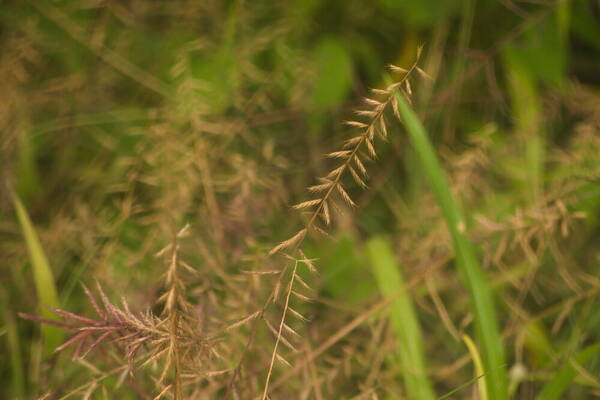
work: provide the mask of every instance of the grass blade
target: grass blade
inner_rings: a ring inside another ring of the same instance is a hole
[[[17,195],[13,195],[13,199],[18,219],[26,242],[32,266],[33,276],[38,297],[39,307],[39,311],[42,316],[46,318],[53,318],[50,308],[57,308],[59,305],[57,293],[52,272],[35,230],[27,212]],[[45,354],[51,354],[54,350],[62,341],[62,331],[57,327],[46,325],[42,325],[42,334]]]
[[[452,238],[456,262],[462,278],[468,290],[472,303],[476,333],[482,355],[488,387],[488,396],[490,400],[505,400],[508,396],[508,391],[503,346],[499,332],[495,309],[490,286],[480,266],[470,242],[463,232],[466,225],[465,220],[451,194],[445,174],[430,142],[424,128],[416,115],[398,91],[396,95],[401,116],[406,126],[410,141],[415,150],[419,164],[431,186],[437,201],[442,211]]]
[[[483,365],[481,359],[481,357],[476,345],[468,335],[463,335],[462,338],[468,349],[472,360],[474,364],[475,368],[475,377],[481,377],[481,380],[478,381],[479,395],[480,400],[488,400],[486,379]]]
[[[546,384],[536,398],[536,400],[554,400],[564,398],[563,395],[576,377],[577,375],[577,370],[574,363],[579,364],[585,363],[590,358],[600,350],[600,342],[587,347],[581,351],[571,360],[563,366],[553,379]]]
[[[436,398],[426,372],[423,349],[422,334],[410,296],[406,291],[401,271],[388,242],[382,238],[374,238],[367,243],[367,251],[380,291],[387,298],[400,292],[389,307],[389,317],[399,343],[399,354],[403,369],[403,376],[407,392],[409,398],[417,400],[432,400]]]

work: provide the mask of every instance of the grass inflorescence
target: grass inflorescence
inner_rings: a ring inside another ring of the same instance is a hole
[[[593,311],[600,288],[597,244],[600,210],[600,101],[593,67],[600,64],[594,14],[598,7],[588,2],[464,2],[461,8],[442,1],[433,13],[425,3],[381,0],[372,3],[305,1],[278,3],[265,1],[67,2],[6,2],[0,12],[0,131],[0,202],[0,350],[8,362],[0,365],[1,398],[282,399],[415,399],[478,398],[482,400],[588,398],[598,395],[598,319]]]

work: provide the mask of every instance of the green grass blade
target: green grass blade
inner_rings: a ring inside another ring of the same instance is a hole
[[[409,398],[417,400],[432,400],[436,398],[433,391],[432,386],[426,372],[424,357],[422,336],[419,324],[410,296],[406,290],[400,267],[395,258],[389,243],[382,238],[374,238],[367,243],[367,251],[380,291],[386,297],[397,295],[389,309],[390,320],[399,343],[399,354],[403,369],[403,376],[407,392]]]
[[[480,266],[470,242],[464,232],[466,223],[457,205],[452,197],[445,174],[437,158],[424,128],[418,118],[401,94],[397,91],[396,96],[402,118],[406,126],[410,141],[416,152],[418,161],[430,184],[445,219],[452,238],[457,267],[465,284],[468,289],[472,303],[476,333],[482,355],[488,386],[488,395],[490,400],[505,400],[508,396],[508,388],[503,345],[499,332],[495,309],[490,286]]]
[[[472,340],[468,335],[463,335],[462,338],[468,349],[475,368],[475,377],[481,377],[481,380],[478,381],[479,395],[480,400],[488,400],[487,391],[487,385],[486,383],[487,379],[484,374],[485,374],[483,365],[480,354],[475,344]]]
[[[42,316],[48,318],[53,318],[50,308],[55,308],[59,306],[57,292],[54,281],[53,275],[48,262],[32,223],[26,210],[18,197],[14,194],[13,199],[17,215],[26,243],[30,257],[35,285],[38,297],[39,307],[39,311]],[[45,325],[42,328],[42,335],[44,343],[44,353],[48,355],[52,353],[57,346],[62,342],[62,331],[56,327]]]
[[[536,400],[555,400],[564,398],[563,394],[569,387],[577,375],[577,371],[573,363],[583,364],[600,350],[600,343],[595,343],[581,351],[571,360],[563,366],[553,379],[546,384],[536,398]]]

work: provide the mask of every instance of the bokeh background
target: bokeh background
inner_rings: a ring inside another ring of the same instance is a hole
[[[190,232],[181,245],[182,256],[196,272],[185,279],[189,300],[205,312],[206,330],[219,336],[223,325],[251,313],[257,299],[266,299],[274,281],[244,271],[274,269],[282,259],[265,257],[272,247],[300,229],[304,216],[289,206],[309,198],[306,189],[336,164],[323,155],[340,149],[353,132],[346,124],[371,88],[381,88],[394,77],[387,65],[409,66],[423,45],[419,66],[431,77],[412,80],[412,106],[425,125],[468,221],[468,231],[493,292],[507,360],[511,396],[520,399],[535,399],[566,365],[573,368],[557,398],[590,399],[600,395],[600,317],[596,310],[600,285],[600,9],[598,2],[579,0],[429,0],[149,1],[76,0],[44,1],[0,1],[0,398],[152,398],[157,395],[150,367],[127,379],[104,375],[119,358],[111,346],[93,351],[84,361],[72,360],[69,349],[55,354],[51,349],[71,334],[65,330],[43,331],[37,323],[19,318],[17,313],[43,314],[55,306],[92,317],[94,313],[80,286],[98,281],[117,303],[122,295],[134,310],[159,310],[156,300],[164,289],[165,262],[159,253],[186,224]],[[406,398],[396,330],[384,313],[373,313],[349,333],[340,330],[386,295],[373,272],[378,257],[364,248],[372,239],[389,250],[404,278],[419,321],[427,370],[438,397],[473,379],[474,365],[460,334],[472,334],[473,316],[468,296],[454,264],[450,235],[399,120],[388,116],[389,141],[377,143],[378,159],[368,164],[369,188],[365,191],[348,179],[348,189],[358,208],[339,207],[329,238],[309,236],[302,248],[319,272],[304,274],[313,302],[298,305],[310,322],[294,322],[300,349],[315,348],[338,334],[343,335],[305,368],[274,389],[270,398]],[[274,343],[266,328],[257,337],[235,395],[255,399],[261,392]],[[237,333],[220,336],[227,345],[213,369],[226,370],[238,363],[249,333],[243,326]],[[226,398],[229,376],[199,375],[195,398]],[[451,398],[477,397],[477,382],[470,382]],[[283,376],[290,367],[278,362],[274,378]],[[292,366],[302,357],[284,355]],[[40,248],[25,241],[37,235]]]

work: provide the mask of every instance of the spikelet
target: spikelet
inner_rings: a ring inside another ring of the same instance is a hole
[[[292,308],[290,307],[289,306],[288,311],[289,313],[300,320],[305,321],[305,322],[309,320],[304,316]]]
[[[327,157],[330,158],[339,158],[344,159],[348,157],[352,152],[349,150],[345,150],[341,151],[338,151],[327,154]]]
[[[358,110],[354,112],[357,114],[357,115],[371,118],[375,117],[377,114],[377,112],[372,110]],[[366,125],[364,124],[360,123],[363,125]]]
[[[339,180],[339,176],[342,174],[345,169],[345,165],[346,164],[342,165],[329,172],[329,174],[325,177],[328,178],[334,178],[337,180]]]
[[[325,237],[330,238],[331,238],[331,235],[326,231],[320,227],[315,223],[313,223],[311,228],[317,233]],[[336,207],[337,210],[337,206],[335,206],[335,203],[331,203]]]
[[[348,167],[355,182],[364,189],[366,189],[368,186],[366,184],[356,171],[350,164]]]
[[[239,320],[234,322],[225,328],[226,331],[232,330],[253,320],[260,315],[260,310],[244,317]]]
[[[361,128],[366,128],[369,126],[368,124],[356,121],[348,120],[350,121],[345,121],[345,124],[352,127]],[[369,111],[369,113],[374,113],[373,111]],[[364,110],[363,113],[365,112]]]
[[[430,81],[434,79],[422,69],[421,68],[417,66],[416,69],[420,76]]]
[[[325,200],[322,204],[322,209],[320,214],[326,224],[326,225],[330,225],[331,221],[330,215],[328,202],[326,201]]]
[[[326,190],[330,188],[333,184],[333,182],[332,181],[328,181],[325,183],[308,187],[308,190],[313,193],[318,193]]]
[[[372,140],[367,139],[365,140],[367,147],[368,151],[370,155],[374,160],[377,156]]]
[[[297,282],[306,289],[308,290],[312,290],[308,284],[299,276],[301,275],[296,274],[295,277],[296,282]]]
[[[365,177],[367,177],[367,171],[360,158],[358,155],[355,155],[354,160],[355,164],[358,169],[362,174]]]
[[[409,96],[412,96],[412,89],[410,83],[410,81],[408,80],[405,81],[406,92],[407,92]]]
[[[298,243],[303,240],[306,235],[307,231],[307,227],[299,231],[293,236],[287,240],[283,241],[274,247],[270,250],[269,254],[272,255],[280,251],[281,250],[291,247],[293,245]]]
[[[295,290],[292,290],[292,294],[303,301],[307,302],[311,302],[314,300],[309,297]]]
[[[384,104],[374,99],[366,97],[365,99],[364,97],[364,102],[368,105],[375,106],[373,107],[378,107]]]
[[[315,267],[313,262],[317,260],[315,259],[311,259],[307,258],[303,251],[300,249],[299,251],[302,258],[298,259],[297,261],[305,265],[312,273],[316,273],[317,271]]]
[[[392,72],[396,72],[406,74],[410,71],[408,70],[392,64],[389,64],[388,67]]]
[[[309,208],[318,204],[323,200],[321,199],[312,199],[314,200],[309,200],[292,206],[292,208],[300,210],[301,209]]]
[[[374,88],[370,90],[372,93],[378,95],[387,96],[389,95],[389,91],[380,89]]]
[[[388,133],[387,130],[385,118],[382,114],[381,117],[379,119],[379,131],[381,135],[382,139],[387,140]]]
[[[280,355],[278,354],[276,354],[277,360],[279,361],[285,365],[289,367],[291,367],[291,364]]]
[[[350,206],[355,207],[357,206],[345,190],[342,185],[338,183],[336,187],[341,196]]]
[[[255,275],[276,275],[281,274],[282,271],[280,270],[242,270],[241,272],[246,274]]]

